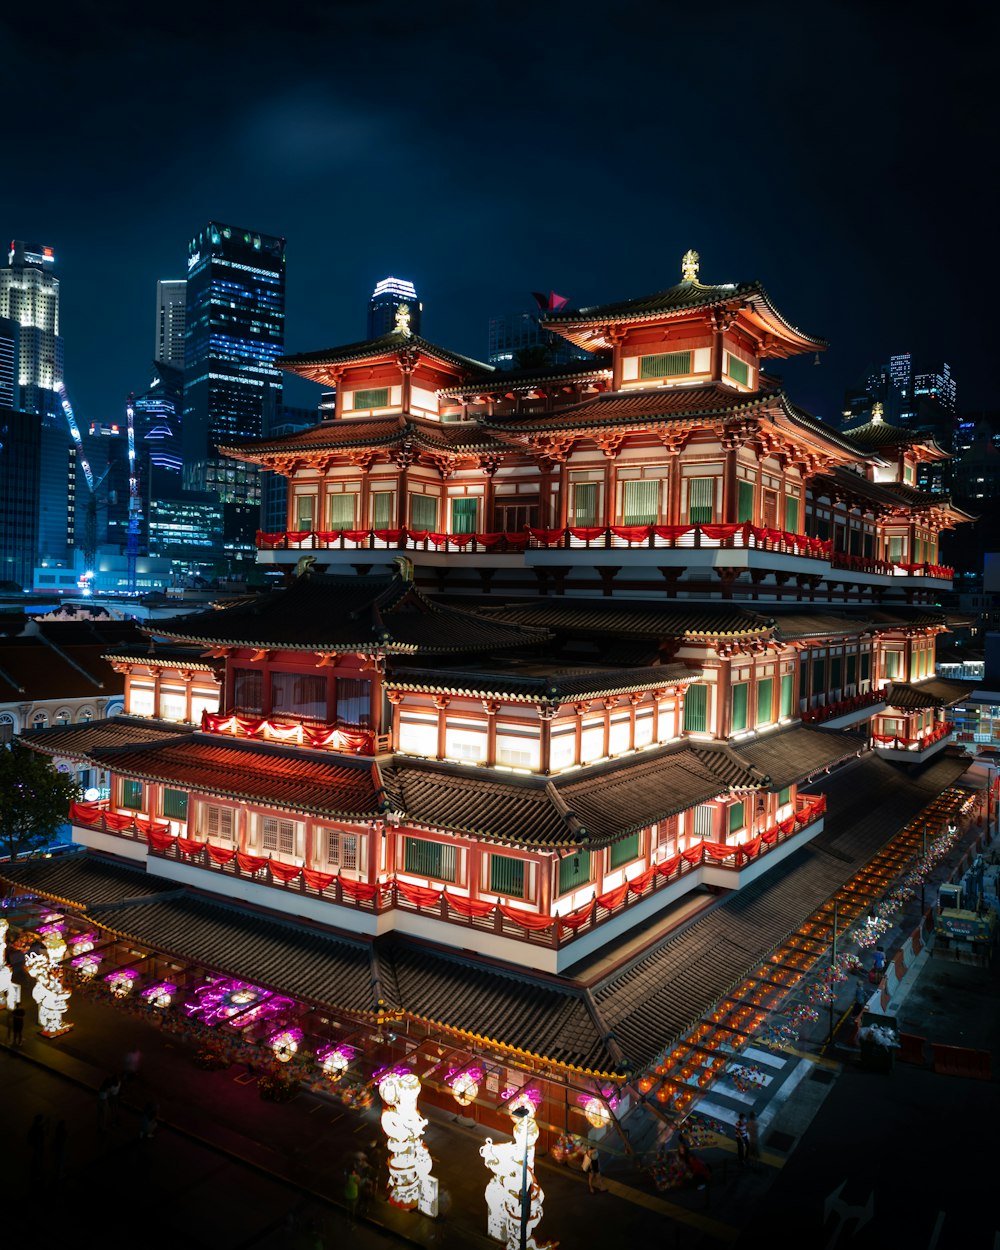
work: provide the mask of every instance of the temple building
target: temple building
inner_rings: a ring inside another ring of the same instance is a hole
[[[875,754],[913,768],[940,754],[953,736],[946,712],[970,687],[934,679],[934,645],[948,623],[937,604],[953,573],[938,562],[940,532],[972,519],[944,496],[915,488],[918,466],[947,455],[923,434],[891,428],[878,413],[864,426],[838,433],[797,406],[768,372],[769,362],[825,349],[825,342],[792,326],[758,283],[703,285],[696,253],[686,254],[679,283],[646,298],[550,314],[544,324],[594,357],[529,373],[503,373],[415,335],[402,306],[391,331],[372,341],[282,358],[282,367],[337,393],[335,412],[315,428],[223,447],[224,455],[288,479],[287,528],[258,534],[260,563],[285,570],[286,585],[218,609],[156,623],[156,645],[117,649],[111,660],[125,679],[124,717],[26,735],[37,749],[90,762],[112,776],[110,800],[73,808],[75,841],[145,871],[171,890],[310,926],[372,963],[372,979],[312,996],[328,1010],[373,1015],[388,1005],[466,1039],[483,1034],[482,1007],[459,988],[478,977],[505,977],[523,993],[563,995],[562,1034],[544,1045],[497,1008],[489,1036],[499,1046],[589,1072],[637,1071],[674,1038],[650,1037],[645,1054],[626,1054],[596,1012],[582,1020],[578,987],[617,949],[654,950],[679,921],[765,878],[823,831],[826,776]],[[115,931],[162,949],[168,933],[140,903],[114,921]],[[435,969],[433,1003],[410,970],[431,960]]]

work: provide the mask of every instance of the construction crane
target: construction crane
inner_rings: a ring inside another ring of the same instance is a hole
[[[139,547],[139,532],[142,514],[135,446],[134,419],[134,394],[130,393],[126,402],[127,424],[129,487],[128,519],[126,553],[127,565],[127,587],[129,595],[137,593],[136,578],[136,566]]]
[[[88,487],[92,495],[96,489],[94,476],[90,465],[84,453],[81,435],[64,383],[60,381],[55,389],[59,399],[76,450],[78,463],[84,472]]]

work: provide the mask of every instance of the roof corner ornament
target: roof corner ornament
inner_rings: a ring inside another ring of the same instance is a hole
[[[403,582],[408,585],[412,585],[414,580],[414,564],[412,560],[405,556],[394,556],[392,562],[396,565],[400,577]]]
[[[698,278],[700,257],[698,252],[690,248],[683,256],[681,268],[682,270],[682,281],[689,282],[696,282]]]
[[[395,318],[394,331],[408,338],[412,333],[410,325],[411,316],[409,307],[407,303],[402,303],[396,307]]]
[[[871,418],[873,423],[880,423],[883,419],[884,407],[881,401],[877,401],[873,404],[872,409]]]
[[[309,577],[313,572],[313,567],[316,563],[316,557],[313,555],[303,555],[297,562],[294,575],[296,578]]]

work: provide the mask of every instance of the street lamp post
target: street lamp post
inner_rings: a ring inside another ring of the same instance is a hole
[[[829,1004],[829,1028],[827,1045],[831,1045],[833,1040],[834,1026],[834,998],[832,997],[834,984],[833,971],[836,965],[837,953],[838,923],[838,903],[835,897],[833,915],[833,933],[830,966],[831,971],[829,989],[831,996]]]
[[[530,1196],[528,1184],[528,1162],[529,1140],[527,1131],[524,1131],[521,1186],[520,1197],[521,1202],[520,1215],[520,1229],[519,1246],[520,1250],[527,1250],[527,1236]],[[519,1124],[524,1124],[524,1118],[531,1114],[526,1106],[520,1106],[510,1111]]]

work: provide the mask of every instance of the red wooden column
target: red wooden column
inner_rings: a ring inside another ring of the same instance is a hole
[[[552,722],[558,711],[557,707],[546,705],[538,705],[536,709],[540,722],[540,746],[539,759],[541,772],[547,775],[550,771],[551,730]]]
[[[737,444],[730,438],[725,438],[723,442],[724,453],[723,480],[722,522],[729,524],[736,523],[738,510],[737,462],[738,450]]]
[[[482,700],[482,705],[487,716],[487,750],[485,763],[489,766],[496,765],[496,718],[500,705],[499,701],[493,700]]]
[[[437,754],[439,759],[444,759],[446,751],[446,727],[447,721],[446,712],[451,700],[450,696],[439,695],[434,697],[433,703],[439,714],[438,721]]]

